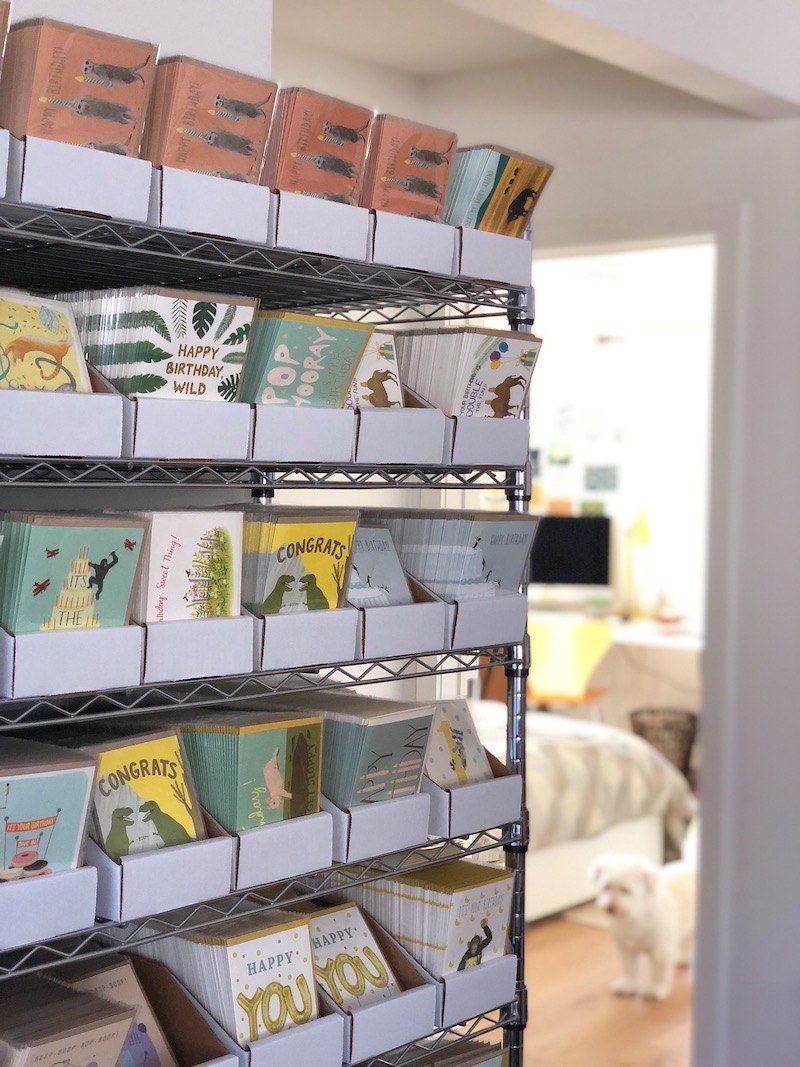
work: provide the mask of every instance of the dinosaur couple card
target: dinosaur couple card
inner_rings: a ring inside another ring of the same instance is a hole
[[[353,541],[357,524],[357,513],[345,511],[305,511],[288,508],[276,509],[261,508],[245,510],[244,517],[242,580],[242,605],[255,615],[273,615],[332,609],[342,606],[345,600]]]
[[[429,328],[397,332],[394,339],[402,381],[426,401],[450,416],[496,418],[519,418],[522,414],[541,346],[541,339],[529,333],[475,328]]]

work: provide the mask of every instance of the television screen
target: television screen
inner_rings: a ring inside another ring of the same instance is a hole
[[[610,519],[606,516],[541,516],[531,552],[529,583],[565,585],[590,585],[605,586],[610,584]]]

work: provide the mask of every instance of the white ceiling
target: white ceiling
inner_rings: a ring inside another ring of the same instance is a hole
[[[536,59],[561,53],[561,49],[534,36],[453,6],[446,0],[278,0],[273,0],[273,39],[301,43],[309,49],[322,48],[359,61],[368,61],[395,71],[423,78],[435,77],[464,70]],[[499,0],[486,0],[489,7]]]

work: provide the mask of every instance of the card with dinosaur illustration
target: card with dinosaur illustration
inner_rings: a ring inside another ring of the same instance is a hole
[[[138,156],[145,115],[152,85],[157,49],[153,44],[45,18],[34,18],[10,25],[0,81],[0,124],[18,138],[31,135],[129,156]]]
[[[457,134],[391,115],[378,114],[371,129],[363,181],[359,196],[361,206],[415,217],[431,221],[441,222],[445,192],[450,175],[450,168],[457,142]]]
[[[73,308],[88,360],[102,372],[120,392],[132,397],[155,396],[173,399],[196,399],[231,402],[235,400],[248,337],[255,309],[255,299],[144,287],[67,293],[62,296]]]
[[[142,571],[134,617],[138,622],[156,622],[238,616],[241,612],[242,512],[231,509],[186,509],[163,511],[151,511],[143,514],[149,525],[149,533],[144,551]]]
[[[0,882],[7,882],[74,869],[81,862],[96,766],[96,759],[87,753],[76,753],[52,744],[4,736],[0,740]]]
[[[66,302],[41,298],[16,290],[0,289],[0,389],[11,389],[86,393],[92,391],[83,347],[71,306]]]
[[[314,959],[314,971],[317,982],[339,1006],[348,1011],[379,1001],[387,1000],[401,992],[401,987],[361,910],[356,904],[344,903],[310,911],[308,915]]]
[[[257,311],[249,339],[237,398],[243,402],[300,407],[342,408],[360,361],[373,330],[372,325],[284,311]]]
[[[476,729],[466,699],[437,700],[425,761],[425,775],[442,788],[452,788],[492,780],[494,776],[485,751]]]
[[[473,328],[434,328],[400,332],[396,336],[397,357],[403,382],[434,406],[452,417],[521,418],[542,343],[541,339],[529,333]]]
[[[226,830],[236,832],[261,827],[319,811],[322,728],[321,716],[287,712],[268,716],[254,712],[231,711],[203,714],[195,720],[181,724],[182,737],[200,802]]]
[[[140,154],[158,167],[167,166],[254,184],[259,178],[277,90],[275,83],[185,56],[178,55],[160,59],[156,67],[154,87]]]
[[[353,541],[357,524],[357,514],[352,512],[326,513],[295,512],[289,509],[283,513],[246,511],[244,520],[243,605],[259,616],[332,609],[342,606],[347,586]]]
[[[411,604],[414,600],[388,527],[359,524],[354,538],[347,597],[348,602],[357,607],[377,607],[393,605]]]
[[[93,796],[90,835],[111,859],[118,860],[124,856],[190,842],[205,837],[206,833],[190,770],[184,752],[180,735],[174,730],[134,737],[113,738],[86,746],[84,750],[95,756],[99,762]]]
[[[0,530],[4,535],[0,553],[0,623],[13,634],[119,626],[130,622],[132,598],[137,578],[141,547],[147,528],[147,520],[122,514],[118,517],[61,513],[39,514],[8,513],[0,516]]]
[[[304,194],[348,204],[356,204],[373,113],[370,109],[301,87],[287,87],[279,90],[273,123],[269,138],[261,183],[273,189]]]
[[[397,365],[393,334],[376,330],[370,337],[365,348],[344,403],[345,408],[390,408],[403,406],[403,393]]]

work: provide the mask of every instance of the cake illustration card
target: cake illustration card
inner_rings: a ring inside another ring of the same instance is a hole
[[[124,738],[87,746],[85,750],[96,756],[98,761],[97,778],[93,794],[91,836],[111,858],[117,860],[124,856],[190,842],[206,836],[202,817],[179,737],[175,732],[167,732],[136,738]]]
[[[238,713],[232,709],[218,715],[207,715],[181,725],[181,733],[199,798],[204,807],[231,833],[261,827],[319,811],[322,728],[322,717],[299,714],[264,717],[254,713]]]
[[[390,408],[403,406],[402,386],[398,372],[393,334],[375,330],[369,339],[358,366],[343,406],[349,408]]]
[[[0,84],[0,122],[18,138],[31,135],[132,156],[137,156],[155,67],[156,47],[148,43],[48,19],[37,18],[13,24],[9,30]]]
[[[347,1011],[378,1001],[386,1000],[401,992],[401,988],[365,917],[356,905],[347,903],[311,912],[308,917],[314,958],[314,972],[318,983],[338,1005]]]
[[[296,313],[267,311],[256,313],[247,348],[238,399],[249,403],[286,405],[297,407],[343,408],[353,378],[373,329],[371,325]]]
[[[139,621],[154,622],[238,616],[241,612],[242,513],[234,510],[149,511],[144,517],[149,521],[149,533],[144,556],[136,616]]]
[[[413,603],[413,598],[390,532],[386,527],[359,525],[353,543],[353,547],[347,596],[347,601],[357,607],[377,607]]]
[[[74,869],[81,861],[97,761],[89,755],[77,753],[48,744],[3,736],[0,743],[0,883]]]
[[[254,184],[259,179],[277,88],[274,83],[184,56],[173,56],[159,61],[156,67],[153,95],[142,145],[142,155],[158,166],[167,166]]]
[[[67,303],[45,299],[7,289],[0,289],[0,389],[11,389],[86,393],[92,391],[83,348],[71,307]]]
[[[63,296],[73,308],[89,362],[102,371],[118,390],[131,397],[156,396],[174,399],[200,399],[208,401],[234,401],[255,306],[253,298],[146,288],[68,293]]]
[[[130,619],[130,607],[142,543],[147,527],[147,521],[126,516],[112,517],[52,513],[0,522],[5,537],[0,550],[0,562],[5,579],[0,595],[0,622],[12,633],[85,629],[125,625]]]
[[[452,788],[492,780],[494,776],[484,748],[477,733],[467,701],[462,699],[437,701],[425,761],[425,774],[434,782],[443,788]]]

